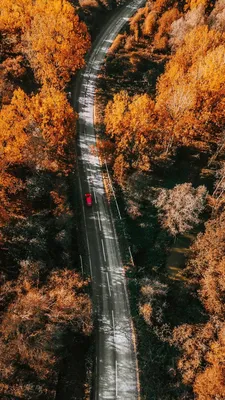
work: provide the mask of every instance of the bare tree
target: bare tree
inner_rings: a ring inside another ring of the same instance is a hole
[[[162,227],[166,229],[175,237],[178,233],[183,233],[188,231],[200,222],[199,215],[203,210],[205,205],[205,200],[207,192],[206,188],[204,185],[197,188],[193,188],[191,183],[183,183],[185,184],[176,185],[173,189],[169,190],[165,189],[161,189],[157,199],[153,201],[154,205],[159,209],[159,217]]]
[[[221,31],[225,31],[225,0],[218,0],[216,3],[214,8],[209,17],[209,22],[213,29],[219,30]]]
[[[185,15],[178,19],[173,22],[171,26],[170,39],[169,43],[171,47],[175,50],[183,44],[184,40],[186,34],[196,27],[205,24],[205,9],[203,5],[199,5],[199,6],[188,12]]]
[[[167,285],[162,283],[159,281],[146,278],[142,280],[141,295],[141,301],[139,305],[139,312],[142,316],[148,325],[153,325],[151,324],[158,325],[156,324],[162,325],[163,321],[163,312],[167,305],[166,301],[166,297],[168,290]]]

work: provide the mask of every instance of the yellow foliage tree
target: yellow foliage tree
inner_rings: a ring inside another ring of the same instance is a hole
[[[15,92],[14,96],[10,105],[4,106],[0,112],[0,156],[2,160],[4,160],[5,165],[15,163],[19,163],[23,162],[24,158],[24,149],[28,147],[29,138],[27,133],[28,133],[30,123],[29,108],[29,98],[21,89]]]
[[[2,0],[1,4],[0,19],[0,31],[4,40],[8,46],[13,47],[13,57],[15,54],[22,55],[28,59],[38,81],[44,84],[58,88],[63,88],[70,79],[70,75],[75,72],[84,65],[84,56],[90,45],[90,37],[88,33],[86,25],[75,15],[74,8],[67,0],[58,0],[49,2],[46,0],[15,0],[13,3],[8,0]]]
[[[225,89],[224,66],[225,36],[219,32],[213,30],[209,30],[207,26],[201,26],[196,28],[187,34],[184,40],[184,44],[180,47],[167,65],[165,73],[160,77],[158,85],[158,93],[156,103],[156,109],[159,114],[159,118],[162,129],[168,132],[168,142],[172,140],[178,143],[187,144],[194,143],[199,146],[209,146],[211,141],[216,141],[217,135],[221,135],[221,128],[224,121],[224,98],[223,93]]]
[[[209,4],[210,6],[211,0],[187,0],[185,6],[185,10],[190,9],[192,10],[193,9],[199,6],[200,5],[204,5],[202,6],[207,7]]]
[[[53,88],[44,87],[40,93],[33,97],[30,103],[30,110],[33,120],[33,124],[36,128],[37,135],[43,140],[45,144],[44,148],[47,152],[46,157],[54,163],[56,163],[58,169],[61,169],[61,172],[68,172],[63,168],[72,168],[74,162],[73,149],[73,142],[75,135],[75,124],[77,116],[68,102],[65,94]],[[45,161],[43,158],[43,164]]]
[[[13,169],[13,166],[26,163],[25,154],[30,155],[31,150],[29,136],[30,130],[29,99],[21,89],[14,94],[11,104],[7,106],[3,106],[0,112],[0,204],[0,225],[4,224],[11,218],[16,217],[18,218],[21,214],[21,200],[15,195],[25,188],[21,181],[10,173],[8,169]]]
[[[1,0],[0,21],[0,31],[6,32],[10,32],[10,33],[18,31],[25,32],[30,23],[32,4],[33,4],[32,0],[16,0],[12,2],[9,0]]]
[[[207,354],[206,354],[205,358],[207,362],[207,366],[205,370],[201,371],[196,377],[194,385],[194,392],[197,396],[197,400],[210,400],[216,398],[219,400],[223,400],[225,396],[225,325],[224,323],[218,333],[218,339],[212,343]]]
[[[206,368],[203,373],[199,374],[196,379],[194,386],[194,392],[196,396],[196,400],[210,400],[214,399],[223,400],[225,396],[225,366],[218,363],[213,364],[213,365]],[[224,354],[223,364],[225,359],[225,355]]]
[[[64,0],[49,1],[45,0],[36,0],[33,5],[32,9],[30,26],[23,36],[23,47],[37,78],[41,83],[58,88],[63,88],[70,79],[70,74],[75,72],[84,65],[84,56],[90,45],[90,38],[85,24],[79,21],[78,16],[74,14],[74,9],[68,1]]]
[[[136,169],[144,171],[148,171],[150,167],[150,153],[148,145],[149,145],[150,141],[154,141],[155,133],[155,102],[147,95],[137,95],[131,98],[125,90],[114,96],[113,101],[109,102],[106,108],[105,115],[106,133],[112,138],[115,143],[115,151],[114,156],[115,158],[114,171],[118,181],[122,183],[124,174],[130,170],[128,169]]]
[[[165,49],[167,47],[169,39],[169,33],[171,29],[171,24],[176,20],[179,18],[180,14],[177,8],[173,8],[163,13],[161,17],[158,21],[158,30],[154,37],[154,44],[155,48],[160,49]]]
[[[2,156],[6,163],[19,163],[32,165],[41,168],[52,168],[56,170],[65,168],[68,161],[74,162],[72,154],[72,142],[75,132],[75,122],[77,117],[72,108],[68,102],[65,94],[53,88],[48,88],[44,87],[36,96],[32,97],[27,96],[21,89],[15,91],[14,96],[10,105],[3,107],[0,113],[0,147]]]

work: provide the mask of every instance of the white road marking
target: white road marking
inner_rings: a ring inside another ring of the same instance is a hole
[[[92,266],[92,264],[90,254],[89,255],[89,261],[90,269],[91,277],[93,277]],[[89,250],[89,243],[88,245],[88,252]]]
[[[84,276],[83,262],[82,257],[80,254],[80,261],[82,273],[82,276]]]
[[[101,231],[101,225],[100,221],[101,217],[100,219],[100,215],[99,211],[97,211],[98,219],[99,230]]]
[[[101,241],[102,247],[104,260],[106,263],[106,254],[105,253],[104,242],[102,238]]]
[[[115,381],[116,385],[116,399],[118,395],[118,385],[117,378],[118,374],[117,369],[117,359],[115,363],[116,367],[115,369],[116,375],[116,380],[115,378],[116,383]]]
[[[97,205],[97,201],[95,189],[93,193],[94,193],[95,204],[96,203]]]
[[[112,309],[112,320],[113,330],[114,340],[115,338],[115,321],[114,316],[114,312]]]
[[[111,290],[109,282],[109,277],[108,272],[106,272],[107,280],[108,287],[110,298],[111,296]]]

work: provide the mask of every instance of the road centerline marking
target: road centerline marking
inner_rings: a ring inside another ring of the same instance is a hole
[[[104,242],[102,238],[101,241],[102,247],[104,260],[106,263],[106,255],[105,251]]]
[[[98,219],[99,230],[101,231],[102,230],[101,227],[101,222],[100,224],[101,219],[99,211],[97,211]]]
[[[115,379],[116,387],[116,399],[118,395],[118,378],[117,363],[117,359],[115,362],[115,371],[116,375]]]
[[[114,312],[112,309],[112,321],[113,329],[114,339],[115,337],[115,321],[114,316]]]
[[[97,204],[96,191],[95,190],[93,191],[94,195],[95,203]]]
[[[108,271],[106,272],[107,280],[108,287],[110,298],[111,296],[111,290],[109,280],[109,276]]]

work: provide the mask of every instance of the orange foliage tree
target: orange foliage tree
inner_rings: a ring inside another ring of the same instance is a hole
[[[208,364],[205,370],[197,375],[194,385],[194,392],[196,396],[197,400],[210,400],[215,398],[219,400],[223,400],[225,397],[225,324],[218,334],[218,340],[212,343],[208,352],[205,357]]]
[[[15,163],[19,163],[23,162],[24,158],[24,149],[28,147],[29,138],[28,133],[30,125],[29,106],[29,98],[21,89],[15,92],[14,96],[10,105],[4,106],[0,112],[0,152],[2,160],[4,160],[5,165]]]
[[[153,34],[153,33],[156,28],[157,24],[156,25],[157,17],[157,12],[151,10],[146,17],[144,21],[142,29],[143,35],[149,35]]]
[[[185,37],[184,44],[180,47],[167,65],[165,73],[160,77],[158,85],[158,93],[156,101],[156,110],[158,111],[161,128],[167,132],[167,136],[166,143],[194,144],[201,147],[209,147],[211,143],[215,142],[221,134],[221,130],[224,123],[224,98],[223,93],[225,89],[224,64],[221,60],[223,59],[225,48],[225,35],[213,30],[209,30],[207,26],[201,26],[188,33]]]
[[[10,216],[16,216],[16,209],[19,213],[20,205],[20,201],[16,199],[15,194],[22,190],[24,186],[21,181],[12,175],[9,171],[17,168],[18,165],[27,166],[33,170],[45,169],[66,174],[73,168],[74,162],[73,143],[75,132],[75,122],[77,117],[72,108],[68,103],[65,94],[55,89],[50,89],[44,88],[40,93],[33,97],[29,97],[20,89],[15,91],[10,105],[4,106],[0,112],[0,162],[1,168],[0,177],[1,217],[2,221],[6,220]],[[14,200],[10,200],[13,196]]]
[[[154,120],[155,116],[154,111],[154,101],[147,95],[129,97],[128,93],[123,91],[113,97],[113,101],[109,102],[106,108],[105,115],[106,133],[112,138],[115,143],[115,158],[114,171],[116,179],[122,184],[122,182],[127,172],[131,169],[136,169],[146,171],[150,169],[150,154],[148,144],[154,137]]]
[[[191,248],[191,257],[188,265],[188,269],[195,283],[200,283],[200,288],[199,293],[203,303],[208,312],[221,318],[224,316],[225,310],[224,298],[225,294],[225,251],[224,247],[225,233],[225,214],[224,212],[215,219],[206,223],[206,229],[204,234],[199,234],[196,241]]]
[[[224,62],[225,52],[225,34],[201,24],[185,34],[182,44],[172,56],[166,66],[165,73],[161,75],[158,81],[155,103],[147,96],[136,96],[132,99],[124,92],[114,96],[113,101],[108,104],[105,115],[106,133],[112,138],[116,145],[115,160],[115,175],[122,177],[129,168],[141,168],[148,171],[150,164],[150,156],[156,150],[166,155],[170,154],[179,146],[190,146],[210,151],[221,138],[225,121],[225,66]],[[178,16],[176,9],[171,9],[162,16],[168,30],[171,25],[170,17]]]
[[[172,8],[164,13],[158,21],[158,29],[154,37],[154,41],[153,43],[156,49],[166,49],[168,45],[169,39],[169,34],[171,30],[171,24],[176,20],[179,18],[180,14],[177,8]]]
[[[63,88],[70,79],[70,74],[75,72],[84,65],[84,56],[90,45],[90,38],[85,24],[79,21],[78,16],[74,14],[74,9],[68,1],[64,0],[57,0],[53,2],[49,2],[45,0],[37,0],[33,2],[32,0],[16,0],[12,3],[7,0],[1,1],[0,26],[0,31],[6,40],[16,43],[14,47],[14,52],[22,53],[24,57],[27,57],[38,81],[44,84],[58,88]]]
[[[223,400],[225,393],[225,330],[225,323],[224,319],[225,311],[225,258],[224,239],[225,213],[223,212],[217,218],[206,223],[205,234],[199,234],[196,241],[192,247],[187,271],[195,284],[199,288],[198,292],[201,300],[209,316],[209,320],[206,324],[190,325],[183,325],[174,329],[173,336],[173,342],[179,347],[182,352],[182,356],[178,362],[178,367],[182,374],[184,383],[192,384],[197,399],[201,400],[205,399],[210,400],[216,398]]]
[[[42,147],[46,153],[46,155],[42,161],[45,167],[45,161],[47,162],[46,166],[48,166],[54,170],[59,170],[64,173],[67,173],[73,166],[74,162],[73,141],[75,137],[75,123],[77,118],[77,114],[73,110],[66,99],[66,95],[56,89],[43,87],[42,91],[30,100],[30,110],[32,117],[32,123],[35,128],[37,137],[45,143]]]
[[[0,168],[1,166],[0,175],[0,197],[1,201],[0,208],[0,224],[6,223],[10,218],[19,216],[21,209],[21,202],[16,196],[24,187],[22,181],[11,174],[8,170],[13,168],[13,165],[23,164],[24,160],[24,151],[29,148],[29,138],[26,130],[29,125],[29,109],[26,102],[27,96],[20,90],[14,97],[10,106],[3,106],[0,112]]]
[[[217,340],[217,335],[221,334],[224,329],[223,325],[218,321],[210,321],[205,324],[191,325],[185,324],[178,327],[174,329],[172,343],[177,345],[176,346],[182,351],[182,355],[178,362],[178,369],[181,371],[184,383],[187,384],[194,384],[197,375],[202,373],[202,365],[207,359],[209,355],[209,349],[215,347]]]
[[[205,7],[209,6],[211,2],[211,0],[187,0],[185,5],[185,9],[191,9],[191,10],[198,7],[199,5],[203,5]]]
[[[90,38],[85,24],[79,21],[78,16],[74,14],[74,9],[70,3],[65,0],[57,0],[53,2],[49,2],[45,0],[36,0],[32,8],[31,19],[29,29],[24,33],[23,38],[24,50],[30,62],[32,68],[37,78],[41,83],[58,88],[63,88],[70,79],[70,74],[75,72],[80,68],[84,66],[84,56],[90,45]]]
[[[6,0],[1,1],[0,24],[0,31],[5,32],[13,33],[21,31],[21,32],[25,32],[30,23],[32,4],[33,4],[32,0],[17,0],[13,2]]]
[[[71,144],[75,131],[75,122],[77,117],[72,108],[68,103],[65,94],[53,88],[44,88],[36,96],[32,97],[27,96],[21,89],[15,91],[11,104],[2,108],[0,115],[0,125],[1,129],[0,142],[1,150],[5,163],[19,163],[32,165],[38,168],[47,167],[51,169],[62,169],[68,161],[69,150],[67,149]]]

